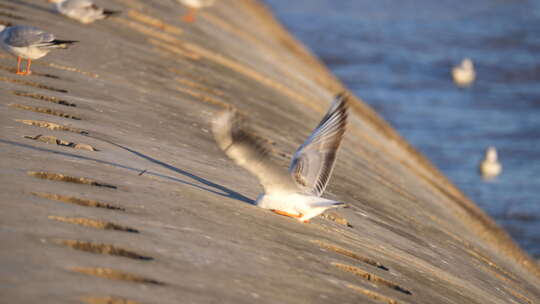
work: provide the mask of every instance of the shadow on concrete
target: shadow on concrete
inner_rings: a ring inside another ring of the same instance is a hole
[[[45,7],[24,1],[20,0],[5,0],[5,2],[22,6],[26,6],[26,7],[38,10],[49,13],[54,15],[58,15],[57,14],[53,9],[52,3],[49,7]],[[46,3],[48,2],[44,1],[42,2]]]
[[[0,139],[0,143],[7,144],[38,151],[52,153],[74,158],[98,162],[98,163],[110,165],[116,167],[133,171],[139,173],[143,172],[146,174],[155,176],[184,184],[222,196],[238,200],[253,205],[254,201],[237,192],[186,171],[173,166],[126,147],[119,145],[103,139],[89,136],[90,137],[98,140],[103,141],[132,153],[151,162],[159,165],[174,172],[181,174],[209,187],[200,186],[194,183],[171,176],[161,174],[142,169],[135,168],[112,162],[65,152],[57,151],[49,149],[37,147],[8,140]]]

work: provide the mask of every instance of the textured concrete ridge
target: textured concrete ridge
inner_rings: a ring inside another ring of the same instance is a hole
[[[274,157],[285,169],[294,151],[324,114],[333,95],[344,88],[315,58],[290,36],[256,0],[219,0],[214,7],[202,12],[194,25],[180,21],[185,9],[174,1],[113,0],[101,3],[123,14],[88,26],[53,14],[45,0],[5,0],[0,3],[0,22],[35,25],[56,34],[58,38],[82,41],[67,51],[59,50],[34,63],[31,77],[13,75],[16,59],[0,53],[0,204],[0,303],[480,303],[540,303],[539,268],[495,224],[360,100],[355,100],[349,126],[326,196],[347,202],[351,207],[330,212],[305,225],[251,205],[262,188],[253,177],[227,159],[214,143],[209,124],[213,114],[230,105],[249,115],[254,128],[272,144]]]

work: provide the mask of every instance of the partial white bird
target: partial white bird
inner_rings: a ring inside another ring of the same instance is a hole
[[[453,67],[452,72],[452,76],[455,84],[461,87],[466,87],[471,85],[474,81],[476,77],[474,66],[470,58],[466,58],[457,66]]]
[[[88,24],[98,20],[104,19],[112,15],[120,13],[121,12],[108,10],[99,7],[90,0],[47,0],[51,3],[55,3],[55,8],[57,12],[68,17],[76,20],[84,24]]]
[[[79,41],[69,40],[57,40],[53,34],[44,31],[38,28],[30,26],[15,26],[5,27],[4,25],[0,25],[0,46],[6,51],[18,57],[17,74],[22,75],[30,75],[31,60],[39,59],[44,56],[53,49],[61,48],[65,49],[70,45]],[[26,72],[21,71],[21,59],[26,57],[27,61]]]
[[[502,165],[498,161],[497,151],[495,147],[490,146],[486,150],[485,154],[485,158],[481,161],[479,169],[481,174],[484,179],[491,179],[499,175],[502,171]]]
[[[196,13],[198,10],[212,6],[215,2],[215,0],[176,0],[179,2],[184,5],[188,7],[188,12],[181,18],[186,22],[194,22],[196,19]]]
[[[233,110],[224,111],[217,115],[212,124],[213,133],[218,146],[236,163],[244,168],[257,177],[265,191],[256,199],[256,205],[262,208],[269,209],[279,214],[294,217],[304,222],[328,209],[344,205],[342,202],[321,198],[332,174],[337,153],[346,129],[348,113],[347,97],[340,93],[335,99],[329,110],[318,125],[307,139],[298,149],[294,155],[288,173],[269,159],[269,149],[260,137],[255,136],[246,129],[245,121]]]

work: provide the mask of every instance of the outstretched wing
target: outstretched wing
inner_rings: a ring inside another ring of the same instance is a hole
[[[264,188],[266,193],[278,191],[298,191],[298,189],[284,168],[277,166],[269,157],[269,148],[262,138],[256,136],[247,129],[247,124],[243,118],[234,110],[227,110],[218,114],[213,121],[212,126],[214,137],[218,145],[225,153],[230,158],[237,164],[246,169],[255,176],[256,176]]]
[[[347,97],[343,94],[338,94],[333,103],[328,111],[319,124],[300,148],[296,151],[289,168],[289,172],[296,183],[306,193],[313,195],[320,196],[324,191],[332,173],[337,152],[340,145],[346,128],[348,111]]]

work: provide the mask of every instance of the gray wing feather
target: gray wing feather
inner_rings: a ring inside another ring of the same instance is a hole
[[[244,168],[257,177],[264,188],[266,193],[277,191],[299,191],[289,174],[287,174],[285,169],[278,166],[270,159],[268,146],[262,139],[249,132],[245,120],[241,118],[237,112],[233,110],[227,110],[218,114],[213,121],[212,126],[214,137],[218,145],[225,153],[230,158],[237,164]]]
[[[6,29],[7,33],[4,42],[8,45],[16,47],[25,47],[32,46],[47,45],[55,39],[54,35],[46,32],[38,28],[33,27],[29,26],[14,26]]]
[[[335,99],[332,105],[319,124],[300,148],[296,151],[289,168],[289,172],[296,183],[306,193],[318,196],[322,195],[327,185],[333,170],[337,151],[341,143],[346,128],[348,112],[347,97],[340,93]]]
[[[90,13],[97,12],[101,13],[103,10],[97,6],[90,0],[70,0],[62,3],[62,9],[66,10],[67,11],[72,11],[80,13],[86,13],[86,14]]]
[[[62,7],[68,9],[73,9],[90,7],[91,6],[95,4],[90,0],[67,0],[69,1],[65,1],[62,3]]]

